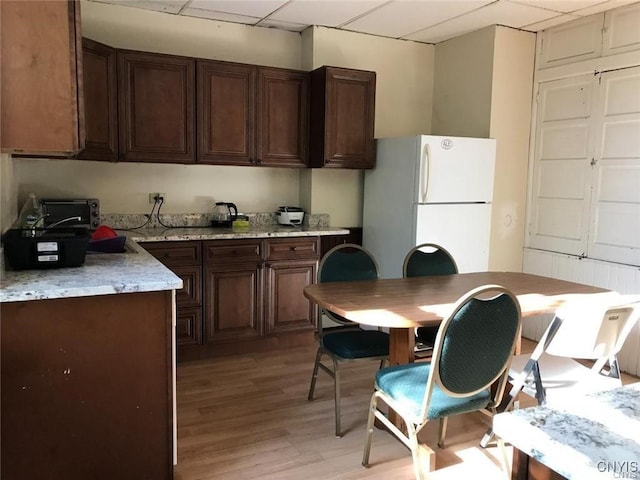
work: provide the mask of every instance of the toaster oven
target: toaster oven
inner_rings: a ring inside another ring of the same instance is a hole
[[[100,225],[100,212],[98,199],[41,199],[41,209],[44,216],[43,223],[44,228],[58,226],[66,228],[73,227],[85,228],[90,230],[94,230]]]

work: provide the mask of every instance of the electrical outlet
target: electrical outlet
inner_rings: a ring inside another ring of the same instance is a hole
[[[149,203],[152,204],[156,203],[156,201],[166,201],[165,194],[165,193],[156,192],[153,192],[149,193]]]

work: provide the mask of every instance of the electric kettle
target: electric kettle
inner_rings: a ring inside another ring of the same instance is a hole
[[[234,203],[226,202],[216,202],[211,222],[212,226],[217,227],[231,227],[233,221],[237,219],[238,211],[236,206]]]

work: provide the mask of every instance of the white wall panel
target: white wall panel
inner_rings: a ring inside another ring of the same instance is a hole
[[[604,22],[604,13],[579,19],[564,25],[543,31],[540,56],[540,68],[546,68],[575,62],[600,56],[602,48],[602,30]]]
[[[602,53],[606,55],[616,54],[628,51],[640,49],[640,4],[635,4],[628,7],[614,10],[606,13],[605,18],[605,24]]]

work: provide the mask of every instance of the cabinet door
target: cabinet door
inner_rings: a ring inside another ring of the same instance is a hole
[[[179,163],[192,163],[195,159],[194,108],[195,60],[190,58],[158,54],[118,50],[117,55],[118,62],[119,138],[120,156],[122,160]]]
[[[197,345],[202,343],[202,310],[198,307],[188,307],[186,308],[178,308],[176,314],[176,345],[178,348],[191,345]]]
[[[196,307],[201,305],[202,287],[202,275],[201,266],[190,266],[175,266],[170,268],[176,275],[182,279],[183,283],[182,289],[176,291],[176,303],[179,308],[186,306]]]
[[[251,339],[261,337],[263,333],[262,308],[262,264],[252,263],[232,263],[213,266],[207,266],[205,270],[205,342],[209,344]]]
[[[306,167],[308,159],[308,94],[309,74],[305,72],[273,68],[259,68],[259,75],[257,101],[258,106],[257,125],[258,138],[256,161],[258,165],[273,166]]]
[[[375,72],[363,71],[331,67],[323,67],[312,72],[311,77],[311,91],[310,166],[317,167],[351,168],[362,169],[374,167],[375,159],[374,127],[375,103]]]
[[[268,263],[266,271],[267,296],[266,301],[266,318],[267,334],[283,333],[293,331],[310,330],[314,329],[316,318],[316,308],[303,294],[304,287],[313,283],[316,276],[317,260],[299,260],[297,261],[287,261]]]
[[[73,1],[1,1],[0,6],[0,24],[2,51],[2,66],[0,70],[1,98],[0,146],[3,152],[49,155],[74,155],[84,147],[85,137],[82,83],[78,78],[82,71],[80,20],[80,3]]]
[[[83,37],[82,42],[84,95],[86,136],[85,149],[78,154],[78,159],[116,161],[118,157],[117,102],[116,49]]]
[[[197,66],[198,127],[198,162],[216,164],[239,165],[252,165],[255,161],[255,97],[256,67],[251,65],[199,60]]]

